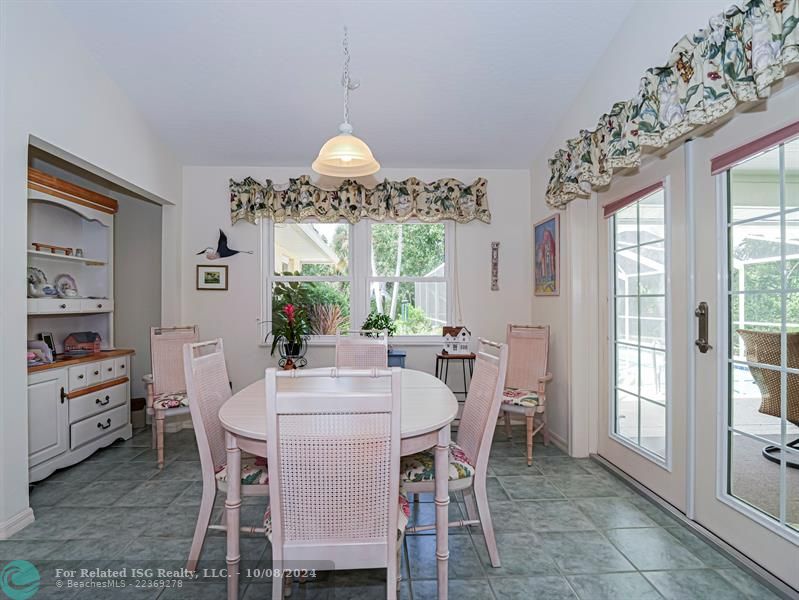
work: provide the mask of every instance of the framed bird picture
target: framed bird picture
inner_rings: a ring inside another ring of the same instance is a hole
[[[217,266],[205,265],[196,265],[196,290],[228,290],[228,265]]]

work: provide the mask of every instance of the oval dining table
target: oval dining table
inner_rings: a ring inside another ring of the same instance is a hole
[[[447,599],[448,571],[448,487],[450,426],[457,414],[457,401],[449,387],[432,374],[403,368],[401,384],[401,453],[404,457],[427,449],[434,448],[437,582],[439,599]],[[241,479],[241,451],[260,457],[266,457],[266,402],[265,381],[261,379],[234,394],[220,409],[219,418],[225,431],[227,458],[226,534],[227,592],[228,600],[237,600],[239,588]],[[330,393],[338,385],[343,393],[374,385],[374,380],[347,378],[328,379],[304,378],[278,378],[279,391],[312,391],[316,389]]]

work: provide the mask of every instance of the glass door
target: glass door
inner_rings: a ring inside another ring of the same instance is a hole
[[[732,123],[691,143],[692,164],[697,165],[692,190],[696,219],[696,302],[705,302],[709,347],[695,348],[696,447],[695,520],[794,588],[799,588],[799,441],[799,310],[799,124],[780,127],[780,116],[795,113],[799,94],[789,91],[770,100],[767,110],[737,115]]]
[[[600,386],[599,454],[683,511],[686,505],[686,434],[687,397],[685,353],[678,350],[688,344],[687,326],[675,326],[675,311],[687,311],[684,180],[682,176],[682,151],[678,150],[629,177],[620,177],[609,192],[598,197],[603,210],[598,232],[601,297],[606,299],[606,319],[600,319],[601,339],[605,341],[607,350],[599,372],[606,374]]]

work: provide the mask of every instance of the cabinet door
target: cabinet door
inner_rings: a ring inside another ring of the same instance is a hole
[[[67,451],[68,446],[68,407],[62,392],[66,392],[67,378],[66,369],[54,369],[30,375],[28,381],[28,426],[29,430],[28,443],[29,468]]]

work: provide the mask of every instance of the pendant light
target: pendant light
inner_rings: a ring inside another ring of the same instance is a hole
[[[344,89],[344,121],[339,127],[339,134],[329,140],[322,146],[316,159],[312,165],[312,169],[319,174],[341,178],[371,175],[379,170],[380,166],[366,143],[352,134],[353,129],[349,121],[349,93],[359,87],[359,81],[350,79],[349,68],[350,57],[348,45],[348,32],[345,26],[343,43],[344,53],[344,66],[342,80],[342,85]]]

